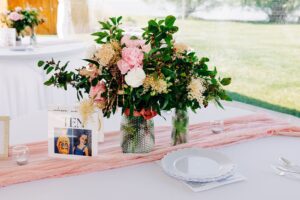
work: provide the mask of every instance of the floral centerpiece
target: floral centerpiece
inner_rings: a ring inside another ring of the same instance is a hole
[[[0,21],[5,24],[8,28],[15,28],[16,30],[17,36],[16,40],[21,42],[21,37],[22,37],[26,34],[24,33],[29,32],[31,37],[31,43],[36,43],[35,27],[45,22],[45,19],[41,17],[39,9],[27,7],[26,9],[22,9],[21,7],[17,7],[13,10],[7,10],[0,14]],[[28,27],[30,31],[26,31],[27,29]]]
[[[174,43],[173,34],[178,31],[178,27],[174,26],[175,17],[169,16],[161,20],[150,20],[141,37],[124,34],[124,30],[120,27],[122,17],[112,18],[108,21],[100,21],[101,31],[91,34],[97,37],[95,41],[100,45],[90,58],[84,60],[88,62],[87,66],[71,71],[67,70],[68,63],[62,64],[53,60],[47,61],[39,61],[38,66],[43,68],[50,77],[44,84],[66,89],[70,85],[76,89],[78,99],[83,99],[80,110],[84,119],[88,119],[89,115],[97,108],[102,110],[104,117],[110,117],[118,108],[122,109],[123,119],[121,125],[123,136],[121,144],[123,152],[141,153],[151,151],[154,145],[154,128],[153,117],[160,115],[162,110],[169,110],[174,108],[185,111],[189,107],[194,110],[203,106],[207,106],[208,102],[212,100],[219,102],[219,99],[230,100],[220,85],[228,85],[231,79],[216,79],[217,69],[209,70],[207,65],[208,59],[204,58],[198,59],[195,53],[188,50],[182,46]],[[85,99],[83,93],[88,94],[89,98]]]

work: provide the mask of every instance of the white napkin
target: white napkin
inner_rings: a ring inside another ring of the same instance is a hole
[[[239,182],[246,180],[246,178],[242,175],[239,173],[235,173],[233,176],[229,177],[226,179],[214,182],[202,183],[197,182],[193,182],[181,181],[183,183],[188,186],[191,190],[195,192],[199,192],[208,190],[222,186],[234,183]]]

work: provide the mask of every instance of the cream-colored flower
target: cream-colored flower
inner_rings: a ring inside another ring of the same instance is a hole
[[[102,66],[107,66],[109,65],[116,54],[116,53],[113,47],[110,43],[106,43],[108,44],[103,44],[102,46],[95,54],[96,59],[97,59]]]
[[[124,95],[125,91],[123,90],[118,90],[117,93],[119,95]]]
[[[121,52],[122,49],[119,42],[114,40],[110,42],[112,43],[111,44],[115,51],[120,52]]]
[[[87,100],[82,101],[79,108],[79,113],[81,114],[82,120],[83,125],[85,126],[87,122],[92,115],[94,111],[94,105],[92,100],[91,99],[87,99]]]
[[[125,80],[126,84],[127,84],[132,87],[135,88],[139,87],[139,86],[143,85],[143,83],[146,77],[146,75],[143,69],[141,68],[135,68],[131,70],[130,70],[125,77]]]
[[[104,109],[106,105],[106,102],[104,101],[97,101],[96,103],[95,101],[95,106],[100,109]]]
[[[205,84],[205,80],[201,78],[192,78],[192,79],[187,88],[188,88],[188,99],[193,100],[199,101],[198,102],[199,104],[203,104],[204,98],[203,93],[204,93],[206,89]]]
[[[179,53],[184,53],[185,51],[189,51],[190,47],[183,43],[175,43],[174,46],[175,52],[181,54]]]
[[[84,76],[90,78],[91,80],[98,76],[99,75],[103,74],[102,73],[102,70],[101,65],[99,69],[93,64],[88,64],[90,65],[86,68],[87,67],[83,67],[83,68],[79,70],[79,74],[82,76]]]
[[[143,85],[144,87],[145,92],[151,89],[153,91],[160,94],[164,93],[168,93],[168,85],[166,81],[164,79],[160,78],[156,78],[152,76],[147,76],[145,80]]]

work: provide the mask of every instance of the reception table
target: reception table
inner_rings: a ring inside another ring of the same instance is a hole
[[[18,51],[7,48],[0,48],[0,115],[7,115],[11,117],[16,117],[41,109],[45,109],[50,104],[56,104],[57,102],[64,103],[68,103],[74,96],[74,90],[72,95],[66,95],[70,93],[53,89],[46,88],[43,84],[47,77],[43,71],[37,67],[38,60],[49,60],[53,58],[57,60],[61,60],[64,62],[71,61],[71,65],[77,68],[82,66],[85,63],[80,59],[84,58],[88,44],[79,41],[69,40],[61,40],[55,37],[40,37],[37,46],[30,48],[25,51]]]
[[[275,136],[242,143],[216,149],[231,158],[238,165],[238,171],[246,177],[246,181],[198,193],[193,192],[180,182],[165,175],[156,162],[88,174],[63,178],[42,180],[0,188],[0,199],[11,200],[25,199],[32,200],[37,200],[70,199],[74,200],[87,199],[145,199],[143,200],[163,199],[182,200],[195,199],[217,200],[221,199],[240,200],[266,199],[279,200],[285,199],[294,200],[300,199],[299,184],[300,180],[293,180],[274,174],[269,165],[276,162],[280,156],[288,158],[297,163],[300,163],[300,138]],[[11,122],[11,144],[16,144],[20,143],[44,140],[47,138],[47,111],[33,113],[29,116],[16,119]],[[197,114],[190,113],[190,124],[218,119],[225,119],[233,117],[244,116],[254,112],[243,108],[238,108],[234,104],[227,104],[224,111],[211,106],[206,109],[197,112]],[[104,121],[104,128],[106,132],[119,129],[120,115],[118,114],[112,118]],[[157,117],[155,121],[156,126],[167,125],[171,124],[171,114],[163,113],[167,120]]]

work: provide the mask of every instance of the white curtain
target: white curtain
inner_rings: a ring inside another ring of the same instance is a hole
[[[57,25],[57,34],[59,38],[66,38],[71,35],[74,34],[74,27],[72,21],[71,1],[72,0],[59,0],[58,4],[58,8]]]

